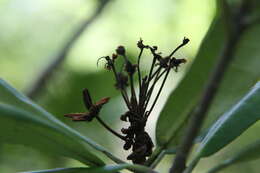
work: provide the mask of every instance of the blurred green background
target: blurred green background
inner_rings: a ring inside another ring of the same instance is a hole
[[[162,1],[154,0],[133,0],[129,1],[117,0],[112,0],[106,7],[102,13],[82,34],[76,42],[63,63],[47,84],[39,97],[35,101],[68,125],[75,128],[84,134],[115,153],[123,159],[128,153],[121,149],[122,143],[111,135],[95,122],[91,123],[72,123],[68,120],[63,118],[64,113],[85,111],[81,98],[81,90],[88,87],[94,100],[107,96],[113,97],[102,111],[102,118],[119,131],[123,124],[119,121],[119,117],[123,112],[125,107],[119,103],[121,99],[113,86],[114,82],[112,74],[104,70],[101,65],[97,67],[96,62],[99,57],[112,54],[118,45],[125,45],[128,54],[134,57],[139,53],[136,44],[141,36],[146,44],[157,45],[164,55],[172,51],[182,40],[185,35],[192,41],[187,46],[177,53],[178,58],[187,58],[189,66],[197,52],[200,44],[210,25],[215,14],[216,1],[208,0],[166,0]],[[95,10],[100,1],[94,0],[62,0],[58,1],[48,0],[0,0],[0,24],[1,28],[0,37],[0,77],[12,84],[17,89],[25,93],[30,89],[35,81],[47,66],[52,62],[62,46],[66,43],[77,26],[89,18]],[[54,157],[23,146],[15,145],[0,144],[0,172],[4,173],[61,167],[80,166],[80,163],[66,158]],[[240,140],[232,148],[228,147],[209,159],[201,162],[195,172],[207,169],[230,153],[244,141]],[[257,161],[247,164],[236,165],[223,172],[256,172],[258,166]],[[161,99],[149,123],[147,128],[154,138],[154,132],[157,115],[165,100]],[[169,79],[167,90],[162,94],[167,95],[174,87],[185,71],[182,67],[177,77]],[[167,172],[173,157],[168,156],[157,168],[161,172]],[[243,139],[254,137],[254,127],[248,131]],[[143,64],[150,60],[148,52],[143,58]]]

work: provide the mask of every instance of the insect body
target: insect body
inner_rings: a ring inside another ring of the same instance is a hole
[[[83,92],[83,99],[85,106],[89,111],[90,112],[78,113],[73,113],[63,115],[66,117],[72,118],[73,121],[92,121],[99,113],[103,105],[107,103],[109,101],[109,97],[107,97],[103,98],[94,104],[93,103],[90,95],[88,89],[84,89]]]

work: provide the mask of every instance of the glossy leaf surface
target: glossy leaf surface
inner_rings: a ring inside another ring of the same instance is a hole
[[[237,163],[245,162],[255,160],[260,158],[260,142],[259,140],[255,142],[254,143],[244,147],[243,149],[229,158],[223,161],[219,164],[218,164],[214,167],[211,169],[210,169],[208,173],[214,173],[218,172],[223,169],[228,167]]]
[[[202,157],[209,156],[215,153],[221,149],[239,136],[253,124],[260,119],[260,109],[259,105],[260,101],[260,82],[258,82],[245,97],[244,97],[235,105],[228,111],[219,118],[213,125],[208,132],[201,144],[198,150],[199,156]]]
[[[99,146],[97,145],[89,139],[81,135],[63,123],[58,120],[53,116],[42,108],[31,101],[2,80],[0,80],[0,125],[0,136],[1,136],[0,140],[3,142],[21,144],[32,147],[51,154],[57,154],[73,158],[78,160],[86,164],[91,165],[103,165],[103,162],[96,156],[92,152],[89,146],[82,144],[82,140],[83,141],[96,146],[99,150]]]
[[[225,46],[227,35],[223,16],[221,16],[221,7],[218,7],[218,13],[207,34],[201,45],[200,49],[190,69],[184,78],[170,96],[164,108],[161,113],[157,123],[156,132],[156,138],[159,146],[165,146],[168,148],[172,148],[179,144],[180,139],[189,119],[189,114],[196,105],[199,99],[210,74],[213,68],[220,56],[224,46]],[[260,32],[260,25],[254,24],[247,29],[240,38],[237,44],[235,51],[234,59],[225,74],[208,114],[208,118],[204,126],[204,130],[210,126],[215,120],[239,100],[250,88],[259,79],[260,73],[259,68],[260,64],[259,57],[260,55],[259,42],[255,35]],[[254,1],[255,7],[252,11],[252,15],[254,15],[260,2]]]
[[[109,165],[101,167],[82,168],[61,168],[46,170],[37,171],[27,172],[22,172],[25,173],[114,173],[124,169],[129,169],[137,171],[144,172],[157,173],[146,167],[138,165],[124,164],[119,164],[117,165]]]

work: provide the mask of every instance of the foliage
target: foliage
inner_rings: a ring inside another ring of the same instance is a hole
[[[222,0],[218,2],[217,12],[209,30],[202,43],[194,61],[184,77],[177,87],[170,95],[159,116],[156,126],[156,146],[152,152],[153,143],[145,128],[150,112],[142,109],[142,116],[146,118],[144,123],[131,133],[131,138],[112,132],[125,141],[125,145],[130,141],[133,151],[129,156],[136,154],[132,160],[134,164],[127,164],[107,149],[67,125],[15,89],[1,78],[0,83],[0,139],[1,143],[19,144],[31,147],[37,150],[54,155],[63,156],[79,161],[89,167],[66,168],[53,169],[33,172],[56,172],[64,173],[89,172],[112,173],[127,169],[134,172],[156,172],[153,170],[166,154],[177,154],[181,152],[182,142],[186,135],[190,135],[186,131],[190,126],[189,121],[193,116],[198,108],[203,106],[200,101],[205,93],[205,86],[211,82],[213,70],[223,57],[225,58],[225,51],[230,52],[230,58],[222,80],[217,85],[215,96],[213,96],[211,105],[206,113],[207,117],[200,133],[193,137],[197,137],[198,146],[195,150],[195,155],[189,165],[184,159],[184,167],[175,173],[190,173],[198,165],[201,158],[209,157],[222,150],[232,142],[238,140],[242,134],[259,120],[260,112],[259,106],[260,98],[260,84],[259,79],[260,73],[259,69],[260,63],[259,59],[260,51],[258,47],[259,40],[256,36],[260,31],[259,20],[260,16],[259,11],[260,4],[257,0],[245,1],[241,0],[233,1]],[[251,143],[220,163],[215,163],[208,173],[214,173],[234,164],[254,160],[260,157],[259,140],[247,142]],[[119,83],[118,74],[114,71],[118,88],[122,93],[130,114],[138,113],[139,108],[134,97],[134,89],[133,80],[138,81],[140,94],[138,100],[142,100],[142,85],[146,85],[146,79],[140,78],[136,79],[132,76],[136,67],[126,59],[125,66],[131,82],[131,97],[130,101],[124,98],[127,82]],[[108,102],[108,98],[102,99],[96,103],[92,102],[88,90],[84,90],[84,104],[89,109],[89,113],[66,114],[75,121],[91,121],[95,118],[111,131],[98,117],[101,109]],[[102,84],[104,78],[109,78],[106,73],[101,73],[91,82],[92,75],[85,82],[97,90],[98,97],[103,95]],[[157,48],[143,44],[141,39],[138,44],[140,50],[149,49],[154,57],[151,71],[158,60],[160,68],[164,66],[162,55],[156,52]],[[177,66],[187,60],[173,58],[172,53],[166,63],[166,79],[169,72],[167,68],[171,65],[171,61],[181,60],[181,62],[172,66],[177,71]],[[104,57],[107,61],[106,67],[114,70],[114,57]],[[131,123],[129,129],[136,128],[136,120],[132,120],[128,114],[127,117]],[[142,134],[141,138],[147,139],[140,148],[138,134],[140,130]],[[124,49],[120,46],[116,53],[126,58]],[[110,80],[107,85],[112,96],[118,96],[112,89]],[[115,165],[108,165],[104,157],[116,163]],[[69,101],[76,98],[71,94]],[[76,90],[81,90],[79,86],[75,86]],[[138,62],[138,73],[141,73]],[[189,41],[184,39],[183,44]],[[134,104],[137,108],[133,110]]]

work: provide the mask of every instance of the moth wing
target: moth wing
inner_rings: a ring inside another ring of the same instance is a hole
[[[94,104],[97,106],[101,106],[105,104],[109,101],[110,98],[108,97],[104,97],[106,98],[103,98]]]
[[[90,110],[90,108],[93,104],[90,94],[88,90],[89,89],[84,89],[83,92],[83,99],[84,103],[88,110],[89,108]]]

